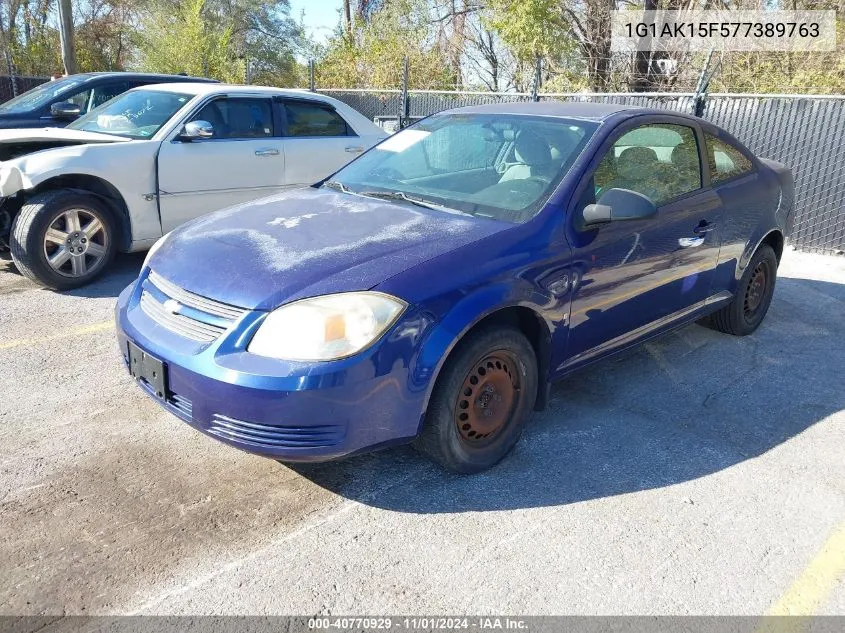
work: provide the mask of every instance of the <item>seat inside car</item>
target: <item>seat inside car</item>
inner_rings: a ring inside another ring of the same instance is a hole
[[[541,178],[549,181],[553,179],[555,170],[553,165],[551,148],[543,138],[534,133],[527,130],[522,130],[517,137],[514,146],[514,157],[517,162],[509,166],[502,175],[498,182],[505,182],[513,180],[522,180],[530,178]]]
[[[615,175],[606,187],[611,188],[622,188],[640,192],[655,200],[659,198],[658,189],[658,182],[667,176],[659,170],[660,162],[656,151],[649,147],[628,147],[620,153],[615,162]]]
[[[685,190],[692,190],[700,187],[699,164],[698,155],[696,147],[687,143],[681,143],[673,148],[670,159],[677,172],[677,176],[680,186]]]

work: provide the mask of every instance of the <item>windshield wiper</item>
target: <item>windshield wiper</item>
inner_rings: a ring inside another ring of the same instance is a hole
[[[389,200],[401,200],[421,207],[453,214],[463,215],[472,217],[471,214],[455,209],[434,203],[418,197],[410,196],[404,192],[400,191],[358,191],[359,195]]]
[[[326,181],[321,185],[323,186],[340,191],[344,193],[350,194],[352,193],[341,181],[329,180],[331,181]]]

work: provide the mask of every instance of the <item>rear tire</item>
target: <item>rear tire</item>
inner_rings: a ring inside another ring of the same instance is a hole
[[[69,189],[58,189],[35,195],[25,203],[14,220],[10,237],[10,247],[12,258],[19,271],[26,277],[49,288],[60,290],[76,288],[90,283],[108,267],[116,251],[116,228],[113,215],[104,203],[94,195]]]
[[[519,439],[524,424],[530,417],[537,394],[538,376],[537,361],[531,344],[519,330],[511,327],[489,327],[471,334],[459,344],[447,361],[438,379],[427,410],[423,428],[413,445],[449,471],[468,474],[483,471],[498,463],[513,447]]]
[[[719,331],[738,336],[744,336],[752,333],[759,327],[769,308],[774,292],[778,264],[776,255],[769,245],[763,244],[758,249],[750,261],[738,285],[736,295],[731,303],[709,316],[709,324]]]

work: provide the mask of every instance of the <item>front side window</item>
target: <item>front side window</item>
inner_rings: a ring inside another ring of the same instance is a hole
[[[306,102],[292,102],[285,102],[284,107],[287,124],[286,136],[346,136],[355,134],[349,128],[346,122],[333,108],[319,104]]]
[[[597,129],[596,122],[565,118],[500,114],[452,114],[434,116],[395,134],[338,172],[333,180],[352,192],[364,195],[403,195],[460,212],[515,223],[525,222],[539,211]]]
[[[673,199],[701,188],[701,174],[698,147],[694,130],[686,126],[670,124],[649,124],[634,129],[622,135],[604,157],[594,176],[597,197],[610,188],[622,188],[632,190],[645,195],[659,206]]]
[[[77,92],[62,99],[61,102],[68,102],[73,104],[79,106],[81,112],[86,114],[89,110],[89,104],[91,93],[91,89]]]
[[[751,161],[738,149],[709,134],[705,134],[706,145],[712,183],[717,183],[745,173],[751,172],[753,168]]]
[[[92,96],[90,102],[90,109],[93,109],[102,105],[108,101],[126,91],[129,88],[125,82],[117,82],[99,86],[92,89]]]
[[[136,139],[149,139],[192,99],[192,95],[177,93],[142,89],[124,93],[71,123],[68,128],[116,135]]]
[[[216,99],[204,106],[191,120],[196,121],[208,121],[212,126],[214,131],[212,138],[219,139],[243,139],[273,137],[274,133],[273,128],[272,103],[269,99],[253,98],[233,98]]]

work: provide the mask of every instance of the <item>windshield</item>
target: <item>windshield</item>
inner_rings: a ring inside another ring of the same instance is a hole
[[[537,213],[570,167],[597,127],[597,123],[556,117],[486,114],[453,114],[432,117],[394,135],[337,173],[328,185],[351,192],[407,202],[426,203],[464,213],[516,223],[525,222]]]
[[[69,129],[106,133],[136,139],[146,139],[151,137],[178,111],[191,99],[193,95],[160,91],[139,89],[124,93],[107,102],[69,125]]]
[[[88,77],[76,77],[72,76],[63,79],[46,82],[0,105],[0,113],[24,113],[40,108],[64,93],[70,93],[73,89],[77,88],[87,81]]]

